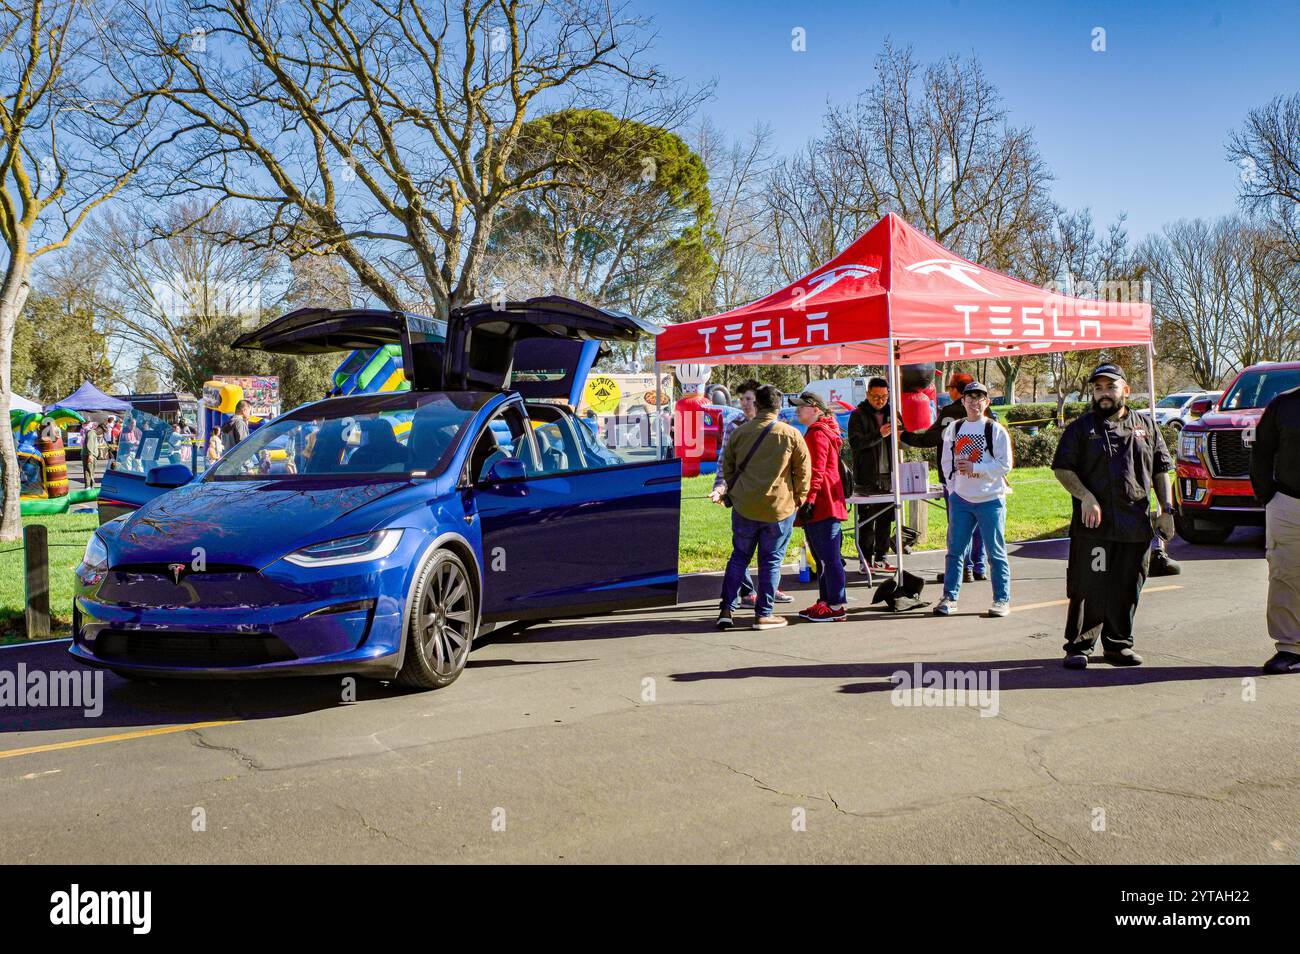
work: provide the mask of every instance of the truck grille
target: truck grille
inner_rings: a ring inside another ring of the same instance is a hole
[[[1214,476],[1218,477],[1243,479],[1249,477],[1250,451],[1242,443],[1242,431],[1238,430],[1211,431],[1208,438],[1208,458]]]

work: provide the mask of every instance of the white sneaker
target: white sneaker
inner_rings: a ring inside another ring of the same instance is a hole
[[[1010,607],[1008,601],[995,601],[991,606],[988,612],[990,617],[1006,617],[1009,613]]]
[[[946,616],[950,615],[956,610],[957,604],[956,600],[952,600],[945,596],[940,601],[934,608],[933,613],[937,615],[942,615]]]

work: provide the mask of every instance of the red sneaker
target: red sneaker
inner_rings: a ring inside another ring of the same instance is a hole
[[[813,619],[815,614],[827,608],[823,600],[819,600],[811,606],[798,614],[801,618],[808,619]]]
[[[846,607],[834,608],[824,602],[819,601],[807,610],[799,614],[804,619],[814,623],[829,622],[838,622],[847,620]]]

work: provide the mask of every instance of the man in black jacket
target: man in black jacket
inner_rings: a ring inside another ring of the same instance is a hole
[[[849,417],[848,434],[853,465],[854,493],[858,495],[891,493],[893,468],[891,435],[894,420],[886,379],[876,377],[869,380],[866,399],[858,405]],[[888,572],[894,569],[887,562],[886,555],[893,539],[892,529],[894,510],[892,503],[868,505],[864,514],[862,505],[857,505],[855,535],[860,558],[864,564],[869,559],[873,570]],[[860,570],[867,572],[865,564]]]
[[[1263,665],[1266,674],[1300,673],[1300,388],[1281,393],[1269,403],[1256,427],[1250,461],[1250,475],[1255,496],[1266,509],[1266,551],[1269,573],[1267,620],[1269,635],[1276,641],[1277,653]]]

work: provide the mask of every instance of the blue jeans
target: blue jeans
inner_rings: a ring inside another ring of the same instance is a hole
[[[975,572],[984,573],[986,568],[985,559],[985,551],[981,531],[977,525],[974,532],[971,549],[966,559],[965,568],[971,569]],[[946,487],[944,489],[945,501],[948,502],[950,495]],[[951,532],[951,518],[948,528]]]
[[[780,572],[794,524],[795,514],[779,522],[754,521],[744,517],[732,509],[733,551],[728,561],[724,577],[721,607],[728,611],[737,600],[743,580],[748,574],[748,567],[757,549],[758,555],[756,618],[771,616],[774,608],[774,597],[780,581]]]
[[[1004,540],[1006,506],[1004,498],[997,498],[981,503],[968,503],[955,492],[949,495],[949,542],[946,561],[944,595],[951,600],[957,600],[961,587],[964,566],[975,530],[979,528],[987,548],[988,560],[991,571],[994,602],[1010,601],[1010,572]]]
[[[819,571],[818,575],[819,593],[821,600],[834,607],[844,606],[846,602],[846,578],[841,556],[842,538],[841,522],[833,517],[805,525],[804,533],[817,561]]]

